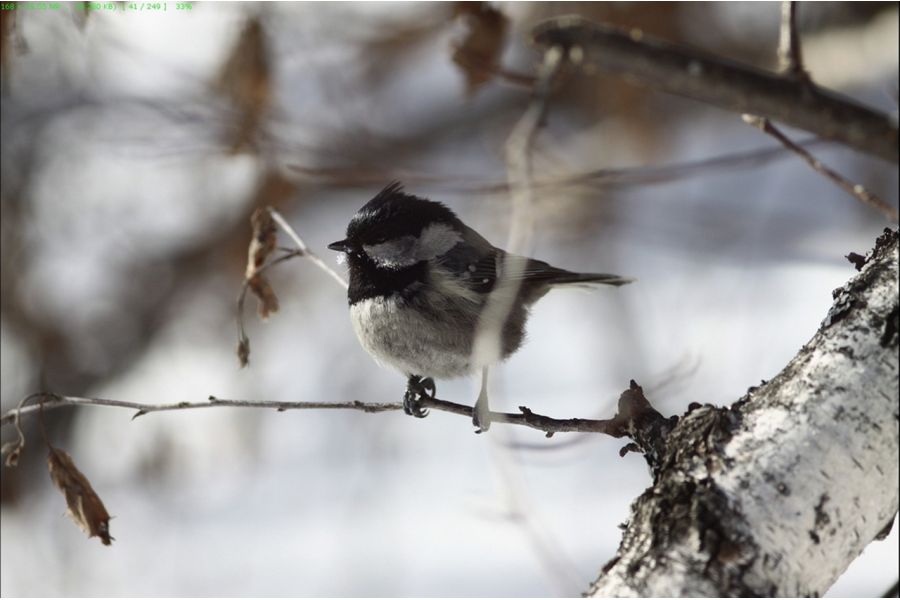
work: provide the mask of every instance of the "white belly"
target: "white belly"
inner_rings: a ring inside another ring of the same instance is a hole
[[[351,321],[362,346],[372,355],[379,364],[397,369],[406,375],[414,375],[444,379],[455,378],[471,374],[473,370],[470,364],[471,336],[464,324],[448,319],[439,320],[427,316],[407,306],[404,301],[395,296],[388,298],[374,298],[360,301],[350,307]]]

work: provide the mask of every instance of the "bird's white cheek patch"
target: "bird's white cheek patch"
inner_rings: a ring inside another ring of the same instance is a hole
[[[462,237],[458,231],[445,224],[439,223],[435,223],[425,228],[420,235],[417,254],[419,260],[430,260],[444,254],[457,244],[462,241]]]
[[[419,260],[416,256],[416,240],[414,236],[404,236],[398,239],[385,241],[379,244],[369,245],[364,245],[363,249],[368,256],[379,266],[390,268],[401,268],[415,264]]]
[[[444,254],[462,241],[462,236],[448,225],[437,223],[425,228],[418,237],[410,235],[376,244],[362,246],[365,253],[379,266],[392,269],[398,269],[410,266],[422,261],[431,260]]]

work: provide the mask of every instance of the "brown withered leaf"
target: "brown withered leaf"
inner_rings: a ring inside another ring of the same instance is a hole
[[[245,276],[249,281],[256,275],[258,269],[263,266],[276,247],[277,243],[277,227],[268,209],[260,207],[254,210],[251,219],[253,234],[248,250],[248,261]]]
[[[455,11],[458,17],[465,22],[467,29],[463,38],[454,48],[452,60],[465,74],[468,94],[474,93],[480,86],[489,81],[500,68],[500,59],[505,42],[508,26],[508,20],[502,13],[485,2],[457,2]]]
[[[246,24],[218,77],[215,87],[220,93],[229,99],[238,113],[231,134],[231,152],[237,152],[247,148],[254,148],[256,135],[259,131],[271,103],[271,68],[265,30],[260,20],[252,17]]]
[[[278,311],[279,305],[277,297],[267,279],[262,274],[257,274],[248,280],[248,286],[251,291],[259,300],[258,311],[260,318],[264,320],[268,319],[269,315]]]
[[[4,443],[1,450],[0,448],[0,454],[7,455],[4,462],[5,466],[12,468],[17,466],[25,443],[21,440]]]
[[[251,218],[253,234],[248,250],[248,261],[245,276],[249,289],[259,300],[259,314],[262,319],[267,319],[270,313],[277,312],[279,306],[277,297],[269,282],[259,271],[277,246],[277,227],[268,209],[259,207],[255,210]]]
[[[64,450],[49,446],[48,466],[51,479],[56,486],[64,495],[68,508],[68,514],[79,527],[90,537],[98,536],[104,545],[110,545],[113,539],[109,532],[109,523],[110,517],[101,500],[92,487],[88,479],[78,470],[70,456]]]
[[[237,352],[241,368],[247,367],[249,365],[250,347],[249,339],[245,335],[241,335],[239,342]]]

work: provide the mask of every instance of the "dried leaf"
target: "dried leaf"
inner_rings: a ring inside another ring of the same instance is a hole
[[[500,68],[500,58],[504,45],[509,22],[501,12],[484,2],[458,2],[456,10],[457,14],[465,22],[467,29],[463,39],[455,46],[452,59],[461,69],[466,77],[467,93],[472,94],[482,85],[490,80]]]
[[[251,292],[259,299],[258,311],[260,318],[264,320],[268,319],[269,315],[278,311],[279,305],[277,297],[267,279],[262,274],[257,274],[248,280],[248,285]]]
[[[251,222],[253,230],[253,236],[248,249],[248,261],[245,276],[250,281],[256,274],[258,269],[263,266],[276,247],[277,241],[277,227],[268,209],[264,208],[258,208],[252,213]]]
[[[258,18],[248,20],[219,76],[216,89],[230,100],[238,114],[232,131],[231,151],[235,152],[254,147],[256,135],[260,129],[271,102],[271,79],[269,55],[264,28]]]
[[[79,527],[90,537],[98,536],[104,545],[110,545],[113,539],[109,532],[109,523],[110,517],[98,495],[96,494],[87,478],[76,468],[72,459],[65,451],[51,446],[49,449],[48,462],[49,473],[52,481],[65,497],[68,508],[68,514]]]
[[[253,229],[253,237],[248,249],[248,260],[245,275],[247,285],[252,293],[259,299],[258,311],[261,318],[265,320],[270,314],[278,311],[279,305],[277,297],[267,279],[261,274],[260,270],[277,247],[277,226],[268,208],[257,208],[250,219]],[[284,186],[279,184],[280,179],[270,177],[263,187],[268,188],[274,187],[279,189]],[[239,346],[239,358],[242,350]]]
[[[10,467],[16,467],[22,451],[24,447],[24,443],[22,439],[5,443],[0,450],[0,454],[6,455],[6,458],[4,462],[5,466]]]
[[[249,365],[250,347],[249,339],[245,336],[242,336],[239,342],[237,350],[237,354],[240,362],[240,366],[243,368]]]

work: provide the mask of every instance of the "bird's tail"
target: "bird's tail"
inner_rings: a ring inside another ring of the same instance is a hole
[[[600,284],[605,285],[620,286],[634,282],[634,278],[624,277],[612,274],[598,273],[579,273],[564,271],[554,275],[550,283],[554,286],[559,285],[583,285]]]

